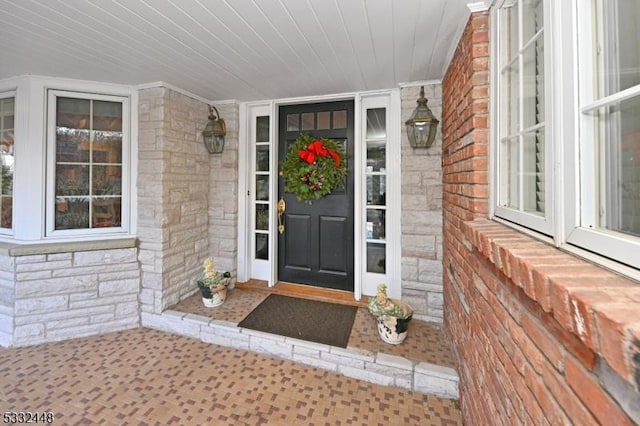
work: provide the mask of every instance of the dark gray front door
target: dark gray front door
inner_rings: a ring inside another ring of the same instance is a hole
[[[278,179],[279,199],[284,198],[286,205],[284,219],[285,231],[279,235],[278,246],[278,280],[316,286],[353,291],[354,252],[353,235],[353,200],[353,150],[354,104],[352,100],[335,102],[282,106],[279,110],[279,161],[283,161],[288,151],[289,145],[302,133],[307,133],[317,138],[329,138],[343,144],[349,156],[348,171],[345,188],[336,190],[327,196],[309,204],[297,201],[295,194],[285,193],[283,179]]]

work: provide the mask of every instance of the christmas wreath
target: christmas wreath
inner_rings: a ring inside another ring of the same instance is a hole
[[[282,164],[282,174],[284,178],[284,188],[285,192],[295,193],[299,201],[311,202],[329,194],[335,189],[344,187],[345,179],[347,173],[346,154],[341,146],[332,139],[317,139],[307,134],[301,134],[289,148],[288,152]]]

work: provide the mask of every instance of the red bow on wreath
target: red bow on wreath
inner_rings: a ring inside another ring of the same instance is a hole
[[[298,155],[301,159],[309,164],[314,164],[316,161],[316,156],[327,157],[325,156],[329,155],[334,159],[335,167],[340,167],[340,158],[339,154],[335,151],[327,147],[318,140],[316,140],[309,144],[306,150],[299,150]]]

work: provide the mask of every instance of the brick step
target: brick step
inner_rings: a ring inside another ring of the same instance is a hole
[[[141,313],[143,326],[197,339],[207,343],[236,348],[269,355],[318,368],[368,382],[386,386],[394,386],[422,393],[450,399],[459,399],[458,385],[460,379],[455,369],[424,362],[419,362],[399,356],[379,353],[352,347],[342,348],[276,335],[238,327],[237,323],[212,319],[205,316],[171,310],[167,310],[161,314]]]

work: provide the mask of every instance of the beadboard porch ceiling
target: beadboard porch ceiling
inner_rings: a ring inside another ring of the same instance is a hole
[[[1,42],[0,79],[27,74],[137,85],[163,81],[211,101],[273,99],[391,88],[405,83],[442,78],[469,14],[466,4],[470,0],[112,0],[36,0],[14,1],[0,1],[0,38]]]

